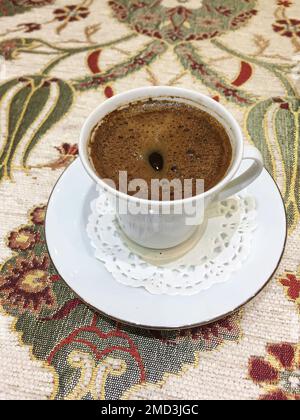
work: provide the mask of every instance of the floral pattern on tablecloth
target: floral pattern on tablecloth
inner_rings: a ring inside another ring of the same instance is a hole
[[[154,398],[196,398],[291,399],[299,399],[299,271],[300,198],[299,149],[300,103],[299,92],[300,70],[300,10],[298,2],[290,0],[25,0],[0,0],[0,194],[2,205],[0,211],[1,266],[0,271],[0,338],[0,397],[73,399]],[[160,84],[185,87],[201,91],[228,107],[243,127],[246,141],[256,145],[263,154],[265,165],[277,182],[282,193],[287,212],[289,235],[283,262],[267,289],[241,312],[209,326],[186,331],[169,333],[145,331],[124,326],[97,314],[74,295],[57,273],[47,252],[43,230],[47,199],[60,174],[78,155],[77,141],[80,128],[87,115],[102,101],[130,88]],[[33,366],[29,376],[23,366]],[[17,337],[18,345],[10,344]]]
[[[59,399],[80,398],[95,399],[102,398],[115,399],[120,398],[125,391],[144,382],[155,382],[161,380],[165,373],[179,372],[185,364],[196,363],[198,352],[212,351],[228,341],[237,341],[240,336],[240,314],[235,314],[210,326],[183,331],[164,333],[152,331],[145,331],[123,326],[100,315],[88,307],[73,293],[56,272],[47,252],[44,233],[44,218],[46,206],[39,206],[30,213],[31,223],[10,233],[7,245],[17,254],[5,263],[0,273],[0,295],[4,309],[18,318],[14,329],[21,332],[24,343],[30,344],[36,357],[47,361],[57,374],[56,392],[54,397]],[[153,353],[160,354],[159,363],[153,365],[151,357]]]

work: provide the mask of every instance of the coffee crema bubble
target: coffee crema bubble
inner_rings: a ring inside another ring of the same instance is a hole
[[[164,160],[162,154],[158,152],[152,152],[149,156],[149,162],[152,167],[155,171],[159,171],[163,170],[164,162]]]
[[[119,190],[119,171],[126,171],[128,183],[134,179],[144,179],[148,186],[147,198],[151,199],[151,180],[155,179],[180,180],[183,186],[184,180],[192,180],[192,188],[191,195],[196,195],[196,180],[203,180],[205,192],[210,189],[223,179],[227,172],[232,160],[232,146],[227,132],[218,120],[206,112],[196,107],[170,99],[166,100],[151,100],[133,103],[112,112],[103,118],[93,130],[89,143],[89,156],[95,170],[101,178],[113,180]],[[170,200],[174,199],[174,192],[171,188]],[[133,195],[136,193],[130,190],[129,194]],[[164,198],[160,193],[160,199]]]

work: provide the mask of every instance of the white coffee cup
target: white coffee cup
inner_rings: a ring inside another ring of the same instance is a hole
[[[129,239],[146,248],[159,249],[165,249],[174,247],[184,242],[192,236],[203,220],[203,213],[209,204],[213,201],[226,199],[244,189],[260,175],[263,169],[263,162],[262,157],[258,149],[252,146],[244,146],[242,131],[235,119],[222,105],[210,98],[197,92],[181,88],[158,86],[134,89],[117,95],[104,102],[96,108],[86,120],[81,131],[79,145],[79,152],[81,160],[85,169],[92,179],[104,189],[112,201],[117,201],[126,205],[145,206],[149,209],[148,214],[134,214],[130,212],[117,212],[117,218],[122,229]],[[147,200],[128,195],[111,187],[99,177],[90,160],[88,146],[93,128],[108,114],[125,105],[150,98],[154,100],[170,99],[174,101],[183,102],[199,108],[207,112],[217,119],[227,131],[232,145],[233,157],[229,168],[224,178],[214,187],[202,194],[180,200],[170,201],[155,201]],[[192,224],[188,221],[191,214],[181,210],[188,206],[192,206],[203,209],[198,221]],[[239,176],[236,175],[244,159],[252,160],[251,166]]]

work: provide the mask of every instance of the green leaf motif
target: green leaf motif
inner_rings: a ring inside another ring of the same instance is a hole
[[[298,110],[295,121],[296,123],[296,129],[295,134],[296,140],[295,138],[295,143],[297,150],[297,159],[295,167],[297,168],[297,175],[295,178],[295,194],[298,211],[299,215],[300,215],[300,164],[300,113]]]
[[[14,80],[10,80],[5,83],[1,85],[0,86],[0,104],[6,93],[14,86],[18,83],[18,80],[16,79],[12,79]]]
[[[250,110],[247,117],[246,126],[248,134],[251,140],[260,151],[264,159],[265,166],[271,174],[275,177],[276,171],[270,143],[268,137],[268,133],[266,129],[266,125],[267,113],[270,108],[274,103],[273,99],[271,98],[266,100],[259,102],[254,106]]]
[[[54,103],[49,113],[42,123],[39,128],[31,138],[25,150],[23,158],[23,165],[26,166],[28,158],[31,152],[34,147],[46,132],[53,126],[68,112],[72,105],[74,97],[74,92],[71,86],[67,83],[61,80],[55,80],[55,83],[57,83],[58,89],[58,93]]]
[[[15,86],[18,82],[18,80],[17,79],[13,79],[9,81],[0,85],[0,106],[7,92]]]
[[[4,311],[15,318],[15,331],[19,333],[22,343],[31,347],[34,357],[47,364],[47,368],[52,370],[55,383],[51,398],[61,400],[78,399],[124,399],[126,394],[133,386],[146,382],[156,384],[163,379],[166,373],[178,374],[186,364],[193,365],[198,358],[198,354],[215,350],[225,343],[238,342],[241,335],[240,320],[241,314],[234,314],[209,326],[195,328],[183,331],[158,331],[144,330],[123,325],[98,314],[78,299],[56,271],[47,252],[44,224],[46,205],[32,210],[28,224],[9,233],[7,244],[14,255],[0,267],[0,304]],[[29,247],[22,238],[30,236]],[[113,364],[108,363],[113,359]]]
[[[207,87],[216,91],[223,96],[229,101],[233,102],[241,106],[248,106],[254,104],[256,100],[254,96],[242,90],[235,87],[204,61],[195,47],[187,43],[183,43],[175,47],[175,51],[181,63],[185,69],[190,71],[196,78],[200,79],[202,83],[206,85]]]
[[[47,78],[43,76],[27,76],[14,81],[10,81],[11,85],[6,88],[0,86],[0,94],[2,88],[4,97],[8,92],[10,87],[15,85],[16,89],[10,101],[8,109],[8,126],[7,131],[4,135],[4,140],[2,149],[0,152],[0,179],[11,179],[14,159],[17,151],[24,137],[35,124],[33,131],[26,145],[22,161],[23,166],[26,166],[29,155],[33,148],[47,131],[64,116],[71,106],[73,101],[73,90],[66,82],[56,79]],[[56,96],[53,100],[52,88],[56,92]],[[44,116],[40,122],[39,119],[42,114]],[[48,102],[53,101],[53,103]]]
[[[299,131],[300,127],[299,122],[300,112],[292,110],[292,104],[289,104],[289,109],[280,108],[275,112],[274,122],[275,136],[278,144],[284,167],[284,174],[285,188],[284,195],[288,216],[288,221],[291,228],[295,226],[299,219],[300,207],[299,184],[300,180],[299,176],[300,166],[300,147],[299,143],[300,139]]]
[[[276,173],[279,168],[276,162],[276,156],[280,157],[284,180],[283,193],[284,200],[287,212],[288,223],[290,231],[294,229],[300,217],[300,130],[300,100],[292,96],[292,98],[270,98],[260,102],[251,108],[246,118],[246,126],[249,137],[263,155],[265,166],[276,180]]]
[[[93,76],[89,76],[83,79],[74,80],[73,85],[76,90],[82,91],[100,86],[118,79],[126,77],[129,74],[139,70],[148,65],[167,50],[167,46],[164,42],[160,41],[154,41],[147,45],[144,49],[134,56],[123,62],[114,66],[103,73],[98,75]]]

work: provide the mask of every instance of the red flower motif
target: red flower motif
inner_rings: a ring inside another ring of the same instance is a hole
[[[20,29],[23,29],[25,33],[30,33],[41,29],[41,25],[36,23],[26,23],[17,25]]]
[[[285,36],[291,38],[294,36],[300,37],[300,20],[296,19],[279,19],[281,20],[276,20],[276,22],[273,26],[273,30],[278,33],[282,36]]]
[[[259,358],[254,358],[250,360],[249,372],[250,376],[254,382],[259,383],[266,383],[268,384],[277,383],[278,379],[278,373],[276,369],[271,366],[271,364]]]
[[[18,40],[15,40],[14,39],[10,40],[4,41],[0,43],[0,53],[4,58],[6,60],[14,59],[18,52],[18,47],[20,46]]]
[[[88,8],[86,7],[73,5],[69,5],[59,9],[54,10],[55,19],[59,21],[64,21],[66,20],[70,22],[79,21],[79,20],[87,18],[90,13]]]
[[[40,313],[43,307],[54,307],[56,301],[52,291],[52,283],[51,278],[48,272],[49,266],[49,260],[47,256],[38,257],[30,254],[27,258],[17,257],[14,265],[9,265],[5,273],[0,276],[0,294],[2,298],[2,303],[16,309],[22,313],[28,310],[34,313]]]
[[[290,369],[293,367],[293,364],[295,356],[295,350],[293,346],[289,344],[283,343],[284,344],[273,345],[269,345],[267,348],[269,354],[274,356],[280,363],[283,368]]]
[[[37,225],[43,225],[45,220],[46,210],[46,206],[40,206],[42,207],[37,207],[32,211],[30,216],[33,223]]]
[[[277,3],[280,6],[286,7],[287,8],[291,6],[293,4],[292,1],[288,0],[278,0]]]
[[[78,145],[76,144],[71,144],[65,143],[60,146],[55,148],[59,151],[59,152],[61,156],[71,156],[73,157],[78,155]]]
[[[300,400],[300,344],[281,343],[279,344],[271,344],[267,346],[267,356],[265,359],[257,357],[250,358],[249,365],[249,376],[254,382],[264,389],[265,394],[261,396],[261,400]]]
[[[261,397],[260,400],[267,401],[287,401],[288,399],[284,392],[279,390],[279,391],[272,392],[266,395]]]
[[[77,144],[71,144],[65,143],[55,149],[59,152],[59,158],[53,162],[47,165],[45,166],[47,166],[54,170],[59,168],[68,166],[77,156],[78,154],[78,148]]]
[[[285,278],[280,279],[280,283],[285,287],[287,288],[287,294],[288,296],[292,301],[300,303],[300,278],[293,274],[289,273],[290,274],[287,274]]]
[[[13,250],[20,250],[22,251],[32,249],[38,241],[40,236],[38,232],[36,232],[31,228],[22,228],[17,231],[12,231],[8,239],[8,246]]]

